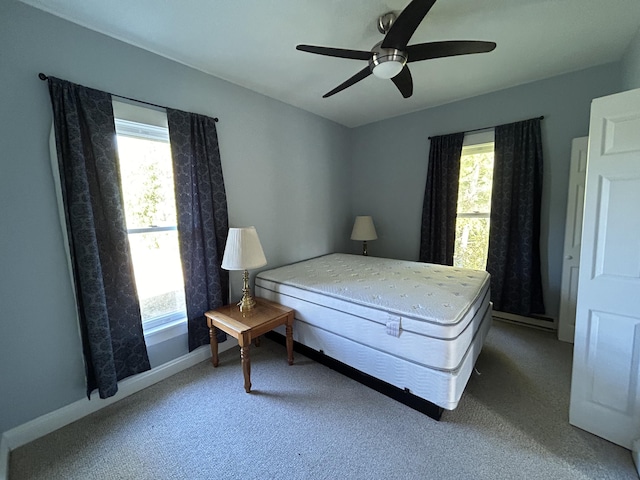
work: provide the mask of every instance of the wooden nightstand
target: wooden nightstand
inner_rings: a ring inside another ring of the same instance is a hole
[[[293,364],[293,337],[292,328],[294,317],[294,310],[262,298],[255,298],[256,306],[247,313],[240,312],[237,304],[227,305],[205,313],[210,333],[210,341],[213,367],[218,367],[218,346],[214,326],[237,339],[240,347],[245,390],[248,394],[251,388],[250,375],[250,345],[253,340],[257,340],[259,336],[281,325],[286,325],[286,342],[289,366]]]

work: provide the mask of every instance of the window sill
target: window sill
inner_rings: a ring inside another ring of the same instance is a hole
[[[182,317],[184,318],[177,319],[152,328],[145,328],[144,331],[145,342],[147,346],[151,346],[169,340],[178,336],[187,334],[187,317]]]

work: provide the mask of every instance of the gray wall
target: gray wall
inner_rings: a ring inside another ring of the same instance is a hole
[[[429,135],[453,132],[543,115],[546,162],[543,223],[543,246],[546,293],[550,312],[556,314],[571,138],[586,135],[590,99],[620,90],[620,64],[609,65],[488,95],[350,130],[308,113],[74,25],[12,0],[0,1],[0,221],[0,433],[83,398],[85,388],[81,347],[58,217],[48,151],[51,111],[46,85],[36,77],[40,71],[95,88],[172,107],[220,117],[218,128],[232,226],[256,225],[271,267],[334,251],[358,252],[359,244],[348,240],[354,214],[373,214],[381,239],[369,244],[372,255],[412,259],[418,258],[419,224],[426,173]],[[186,353],[185,338],[152,347],[150,354],[155,365]],[[638,38],[624,65],[628,82],[638,85]],[[232,274],[233,298],[240,297],[240,276]]]
[[[640,28],[628,47],[622,60],[623,90],[628,90],[638,88],[640,88]]]
[[[83,362],[73,300],[56,207],[48,147],[52,115],[46,84],[37,78],[38,71],[103,90],[167,106],[219,117],[218,132],[228,198],[231,226],[256,225],[270,267],[342,249],[348,241],[348,212],[344,167],[349,161],[349,131],[345,127],[80,27],[14,1],[0,1],[0,193],[0,355],[0,432],[83,398],[85,389]],[[149,353],[156,364],[187,352],[184,337],[168,345],[160,344]],[[233,273],[233,298],[241,296],[240,277]]]
[[[522,120],[543,115],[542,129],[545,164],[543,193],[541,246],[544,292],[548,314],[557,318],[558,311],[571,138],[588,135],[590,102],[593,98],[620,91],[620,64],[614,63],[505,90],[363,126],[353,131],[353,176],[351,197],[352,215],[373,215],[379,239],[369,244],[370,255],[413,260],[418,259],[421,215],[426,177],[429,145],[428,136],[458,132]],[[357,251],[357,246],[351,245],[351,252]]]

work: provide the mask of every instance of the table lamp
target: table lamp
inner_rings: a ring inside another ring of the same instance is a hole
[[[376,240],[377,236],[373,221],[371,216],[356,216],[356,217],[351,236],[352,241],[353,240],[363,241],[363,255],[367,256],[367,241]]]
[[[240,312],[249,312],[256,304],[255,300],[251,295],[249,284],[249,275],[248,270],[265,266],[267,263],[258,235],[254,226],[241,228],[230,228],[229,230],[221,267],[226,270],[244,271],[243,278],[243,295],[241,300],[238,304]]]

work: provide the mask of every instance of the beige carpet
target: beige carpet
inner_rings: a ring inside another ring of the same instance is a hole
[[[437,422],[298,354],[294,366],[287,366],[285,348],[268,340],[252,350],[252,394],[244,394],[238,349],[223,352],[218,370],[206,361],[13,452],[10,458],[10,480],[31,479],[342,479],[638,479],[629,451],[568,425],[568,413],[572,346],[556,341],[554,334],[495,321],[476,366],[479,374],[474,373],[458,408]]]

